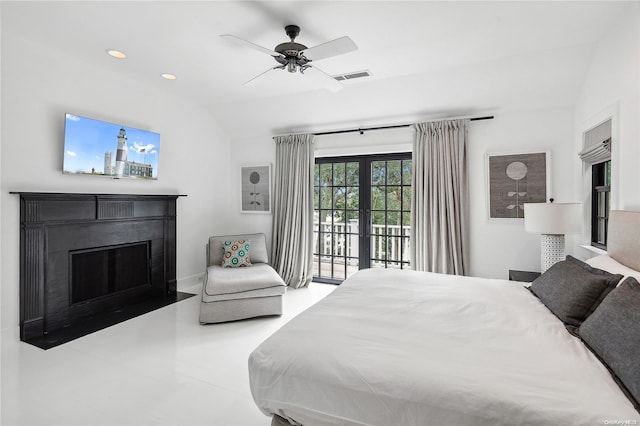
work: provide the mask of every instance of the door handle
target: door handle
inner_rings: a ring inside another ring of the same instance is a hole
[[[371,210],[366,208],[365,213],[364,228],[365,235],[367,238],[371,236]]]

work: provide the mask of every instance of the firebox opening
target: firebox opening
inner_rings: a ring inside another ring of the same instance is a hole
[[[79,250],[70,252],[71,274],[71,304],[75,304],[138,287],[151,286],[150,271],[150,241],[104,247]]]

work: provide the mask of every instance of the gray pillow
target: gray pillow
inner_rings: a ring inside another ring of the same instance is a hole
[[[629,277],[608,295],[591,316],[585,320],[578,330],[579,336],[602,361],[622,384],[621,388],[627,393],[638,410],[640,399],[640,285],[634,277]]]
[[[608,293],[613,289],[623,276],[618,274],[613,274],[593,267],[571,256],[567,256],[566,260],[557,263],[552,266],[532,283],[530,289],[542,302],[546,307],[568,326],[577,327],[594,311]]]

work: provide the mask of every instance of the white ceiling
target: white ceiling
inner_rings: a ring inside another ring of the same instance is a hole
[[[225,131],[237,139],[267,132],[277,134],[293,131],[338,129],[359,126],[401,123],[432,118],[497,113],[503,111],[572,106],[575,101],[597,43],[627,11],[638,7],[638,1],[457,2],[405,1],[292,1],[268,2],[220,1],[48,2],[2,2],[2,29],[134,79],[207,108]],[[226,32],[271,49],[287,39],[283,26],[294,23],[302,29],[297,41],[310,47],[348,34],[360,48],[355,52],[317,62],[317,66],[332,75],[369,69],[373,77],[348,82],[339,93],[327,92],[318,82],[303,75],[274,71],[251,88],[241,84],[276,64],[272,57],[218,37]],[[127,52],[127,60],[117,60],[105,55],[106,48]],[[158,77],[167,71],[179,77],[171,82]]]

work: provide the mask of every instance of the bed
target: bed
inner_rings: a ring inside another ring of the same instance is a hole
[[[571,334],[562,312],[550,310],[543,298],[518,282],[409,271],[371,269],[359,271],[328,296],[287,323],[252,352],[249,359],[250,386],[254,400],[262,412],[273,417],[272,425],[532,425],[638,424],[640,416],[634,399],[637,357],[620,356],[624,351],[639,350],[637,342],[628,336],[620,337],[632,346],[621,351],[606,351],[610,343],[597,340],[604,335],[602,328],[605,304],[610,311],[614,298],[629,300],[628,292],[638,291],[632,278],[640,267],[627,264],[625,272],[615,280],[607,278],[613,285]],[[610,229],[610,249],[624,252],[623,259],[639,262],[638,238],[628,238],[630,221],[635,233],[640,233],[640,214],[612,213]],[[627,387],[610,369],[620,369],[621,358],[623,367],[635,371],[620,374]],[[542,276],[557,284],[552,269]],[[586,341],[577,333],[583,329],[590,338]],[[627,310],[632,317],[640,311],[632,309]],[[611,257],[614,266],[624,266]],[[629,249],[637,251],[629,257]]]

